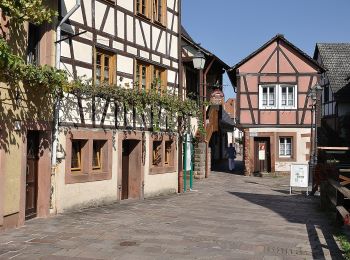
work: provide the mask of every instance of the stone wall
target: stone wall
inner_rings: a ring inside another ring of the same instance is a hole
[[[250,156],[250,150],[249,152],[250,142],[249,129],[244,129],[244,133],[243,152],[244,170],[244,174],[250,176],[251,174]]]
[[[205,171],[206,163],[205,165],[206,153],[206,143],[202,142],[200,143],[198,143],[194,148],[194,175],[196,179],[201,179],[205,178]]]

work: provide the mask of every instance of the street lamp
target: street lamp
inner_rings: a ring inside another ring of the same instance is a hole
[[[205,65],[205,58],[204,54],[200,51],[196,51],[198,52],[194,55],[193,60],[193,64],[194,68],[199,70],[203,70]]]
[[[311,98],[312,102],[312,116],[311,127],[311,131],[313,131],[314,126],[315,128],[313,142],[313,149],[311,159],[309,163],[311,169],[315,169],[314,168],[315,165],[316,167],[318,158],[317,157],[317,108],[318,94],[322,89],[322,88],[319,84],[315,84],[314,86],[310,88],[310,90],[307,97]],[[314,176],[310,174],[311,178],[312,177]]]

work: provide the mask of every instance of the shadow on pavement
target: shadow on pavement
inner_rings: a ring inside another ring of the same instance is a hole
[[[240,198],[255,204],[269,209],[278,214],[289,222],[294,223],[305,224],[307,230],[308,236],[312,250],[312,257],[315,259],[326,259],[324,254],[322,248],[327,248],[331,255],[332,259],[343,259],[342,252],[334,239],[331,228],[327,227],[329,225],[322,216],[315,217],[314,204],[309,202],[307,198],[298,196],[273,195],[269,194],[259,194],[236,192],[227,192],[233,195]],[[324,238],[320,240],[320,234],[317,233],[317,229],[321,230]],[[321,242],[325,241],[325,243]]]
[[[229,170],[228,164],[228,160],[220,160],[222,161],[217,161],[213,163],[212,162],[211,170],[214,171],[228,173],[238,175],[244,175],[243,161],[241,160],[235,160],[235,169],[232,171]]]

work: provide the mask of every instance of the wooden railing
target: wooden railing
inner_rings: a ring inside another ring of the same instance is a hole
[[[350,159],[346,153],[350,152],[350,148],[346,147],[328,147],[319,149],[319,154],[321,154],[321,161],[319,165],[317,165],[315,172],[320,171],[317,173],[321,176],[320,178],[321,206],[335,211],[336,213],[336,222],[339,224],[350,225],[350,165],[348,159]],[[337,158],[337,154],[341,155]]]
[[[219,130],[219,117],[218,110],[216,109],[211,108],[210,107],[208,116],[209,118],[209,122],[206,127],[206,141],[209,142],[211,138],[211,137],[214,132]]]

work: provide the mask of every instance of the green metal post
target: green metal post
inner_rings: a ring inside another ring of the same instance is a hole
[[[187,188],[187,171],[186,167],[187,161],[187,136],[186,134],[184,145],[184,153],[183,168],[184,184],[184,192],[186,192]]]
[[[193,154],[193,144],[191,141],[191,146],[190,146],[191,148],[190,153],[191,151],[191,161],[190,176],[190,190],[194,189],[193,188],[193,160],[192,162]]]

